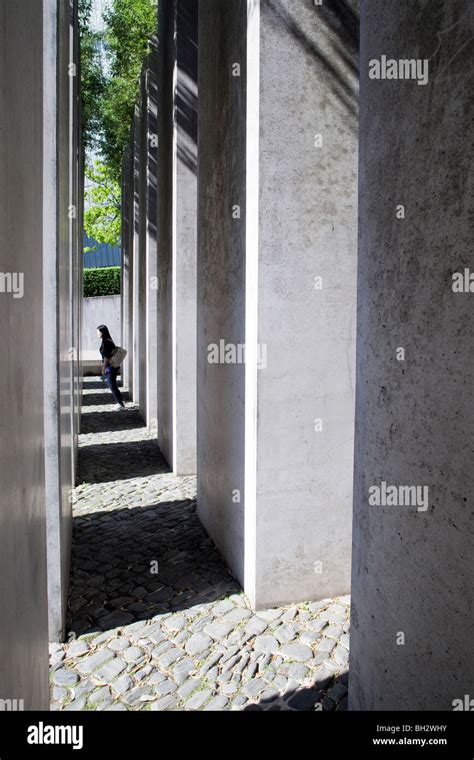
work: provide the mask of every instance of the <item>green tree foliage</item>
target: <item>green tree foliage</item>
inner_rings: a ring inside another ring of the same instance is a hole
[[[92,8],[92,0],[79,0],[79,28],[81,52],[81,112],[83,147],[85,152],[97,147],[101,128],[101,102],[105,92],[106,80],[102,67],[101,56],[102,35],[89,29],[89,21]]]
[[[86,208],[84,216],[84,226],[88,235],[94,238],[100,243],[108,243],[114,245],[120,245],[121,219],[121,195],[120,186],[108,165],[100,161],[95,161],[91,163],[87,163],[85,168],[86,186],[85,194]]]
[[[102,70],[100,53],[101,37],[99,33],[89,30],[83,35],[81,46],[81,86],[82,98],[81,111],[83,146],[85,151],[92,150],[99,147],[102,128],[101,102],[106,90],[106,79]]]
[[[106,27],[105,41],[106,51],[110,67],[101,108],[102,128],[101,152],[105,160],[117,178],[120,176],[123,151],[128,142],[135,105],[139,97],[140,75],[144,60],[148,52],[148,44],[151,37],[156,34],[157,20],[157,0],[110,0],[108,9],[104,15]]]
[[[79,0],[78,9],[78,16],[79,30],[80,36],[87,30],[92,9],[92,0]]]
[[[97,184],[97,188],[91,188],[87,194],[89,208],[85,215],[85,227],[89,235],[101,242],[116,244],[120,238],[120,179],[123,152],[129,140],[131,123],[139,94],[141,70],[148,51],[149,40],[156,34],[157,22],[157,0],[109,0],[104,13],[105,31],[100,33],[91,30],[89,24],[93,0],[79,0],[79,21],[81,40],[81,88],[83,141],[86,152],[93,150],[100,156],[100,161],[89,165],[86,171],[86,177]]]

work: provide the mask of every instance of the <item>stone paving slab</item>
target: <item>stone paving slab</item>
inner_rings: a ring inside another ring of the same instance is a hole
[[[137,408],[128,403],[126,412],[114,411],[110,395],[97,380],[85,380],[79,456],[79,479],[74,495],[74,521],[71,588],[69,602],[68,643],[50,645],[51,703],[52,710],[285,710],[302,711],[347,709],[349,626],[349,596],[254,612],[197,518],[195,503],[195,477],[173,477],[157,447],[156,432],[143,427]]]

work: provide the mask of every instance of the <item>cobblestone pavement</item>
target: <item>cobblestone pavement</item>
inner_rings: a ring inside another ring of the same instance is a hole
[[[195,477],[173,477],[158,450],[155,432],[144,427],[136,408],[127,402],[127,411],[115,411],[111,395],[103,389],[100,381],[86,379],[79,454],[79,482],[74,495],[74,532],[68,632],[68,644],[50,644],[51,697],[53,710],[346,710],[349,633],[349,597],[343,597],[253,613],[246,598],[195,515]]]

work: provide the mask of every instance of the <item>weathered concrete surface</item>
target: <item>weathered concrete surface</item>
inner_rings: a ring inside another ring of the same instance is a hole
[[[77,160],[78,132],[69,126],[78,124],[77,101],[78,75],[70,76],[70,63],[78,61],[77,41],[74,31],[77,27],[77,5],[73,3],[70,9],[63,4],[47,3],[45,7],[44,28],[44,140],[43,149],[44,171],[44,250],[49,252],[44,258],[43,286],[44,290],[44,338],[45,472],[48,548],[49,640],[60,640],[64,633],[69,577],[72,524],[70,493],[74,484],[80,381],[79,375],[80,367],[80,312],[79,295],[82,291],[82,268],[79,262],[82,258],[78,243],[78,171]]]
[[[453,700],[474,695],[473,621],[474,593],[472,502],[474,489],[472,454],[474,428],[472,343],[474,294],[452,292],[452,274],[472,265],[472,230],[467,220],[473,185],[470,178],[472,118],[472,31],[469,2],[435,2],[408,4],[365,2],[361,54],[361,145],[357,380],[353,581],[349,704],[352,710],[453,710]],[[416,81],[372,80],[368,78],[369,61],[384,54],[395,59],[413,58],[430,59],[428,84],[420,87]],[[429,487],[428,510],[419,512],[416,506],[369,506],[369,488],[380,483]],[[397,206],[405,205],[405,219],[397,219]],[[398,348],[405,349],[405,361],[396,361]]]
[[[77,218],[77,228],[78,232],[77,249],[77,273],[76,277],[77,321],[77,340],[76,344],[79,348],[82,343],[82,311],[84,266],[83,245],[81,240],[79,240],[79,231],[84,231],[84,212],[85,200],[84,196],[85,176],[85,154],[82,131],[78,128],[78,155],[77,198],[77,205],[78,209]],[[82,380],[83,382],[84,369],[81,356],[79,354],[77,371],[78,377],[78,383],[77,387],[78,399],[76,411],[76,431],[75,448],[77,456],[78,442],[78,436],[80,428],[81,420]],[[78,67],[80,77],[80,64]]]
[[[158,61],[157,40],[153,39],[150,43],[151,52],[147,58],[145,70],[145,88],[142,115],[146,130],[146,152],[144,169],[146,181],[145,192],[143,201],[146,215],[144,235],[145,243],[146,275],[145,279],[146,309],[145,317],[146,323],[146,423],[156,429],[157,421],[157,373],[156,360],[158,349],[158,269],[157,246],[157,208],[158,136],[157,115],[159,96],[157,75],[158,71]]]
[[[133,383],[132,398],[140,407],[141,378],[140,373],[142,344],[140,332],[140,311],[142,296],[140,289],[140,181],[141,172],[140,151],[141,132],[140,125],[140,110],[136,105],[132,133],[132,151],[133,179],[132,183],[133,227],[133,232],[131,248],[133,261],[132,330],[132,339]]]
[[[156,360],[158,399],[157,397],[158,441],[162,453],[171,467],[173,460],[173,326],[172,252],[173,238],[173,92],[172,86],[174,62],[174,50],[173,43],[174,21],[173,15],[169,13],[169,4],[162,2],[158,7],[159,46],[158,51],[158,80],[160,88],[160,107],[158,111],[158,130],[157,225],[158,265],[158,350]]]
[[[158,306],[159,321],[158,390],[159,445],[164,455],[176,474],[193,474],[196,469],[196,266],[197,242],[197,4],[189,0],[168,0],[159,6],[159,47],[158,80],[161,91],[160,107],[158,115],[159,148],[158,157],[158,273],[159,277]],[[176,64],[176,84],[173,78]]]
[[[147,213],[147,176],[148,132],[147,110],[148,102],[146,83],[146,69],[142,71],[140,89],[139,121],[138,144],[136,144],[138,168],[137,188],[138,194],[138,246],[137,250],[138,260],[138,297],[137,308],[138,352],[137,361],[139,368],[139,376],[137,401],[143,419],[147,421],[147,385],[148,373],[147,336],[148,331],[147,312],[148,285],[147,280],[147,234],[148,230]]]
[[[134,162],[132,146],[133,144],[133,124],[130,131],[131,136],[130,139],[129,152],[126,181],[128,185],[129,203],[129,220],[126,226],[127,238],[128,264],[128,305],[127,309],[128,313],[128,328],[127,332],[128,340],[126,348],[127,348],[128,354],[126,358],[128,366],[128,387],[131,399],[133,397],[134,387],[134,346],[133,331],[134,275],[134,256],[133,252],[134,240]]]
[[[0,293],[0,315],[3,360],[0,367],[0,377],[3,400],[0,429],[0,472],[2,484],[2,497],[0,507],[0,573],[2,580],[2,592],[0,596],[0,699],[23,699],[25,709],[48,709],[48,649],[46,534],[43,428],[43,219],[43,64],[43,7],[47,19],[52,14],[54,2],[4,0],[0,7],[0,161],[1,186],[0,213],[0,238],[2,289]]]
[[[207,346],[224,338],[230,343],[239,344],[245,342],[245,224],[232,218],[232,206],[239,203],[245,212],[246,98],[246,2],[212,2],[208,0],[199,4],[199,38],[206,55],[199,56],[199,98],[198,150],[200,158],[198,179],[197,370],[198,403],[197,407],[198,473],[197,507],[199,516],[235,575],[243,585],[244,577],[244,501],[232,503],[232,490],[239,489],[243,497],[245,473],[244,461],[245,443],[244,414],[245,370],[242,365],[210,365],[207,361]],[[241,62],[242,79],[232,79],[230,73],[233,62]]]
[[[130,238],[132,221],[131,216],[131,196],[132,188],[130,178],[130,146],[128,146],[124,154],[122,165],[122,176],[121,180],[122,194],[121,227],[121,251],[122,255],[121,262],[121,345],[127,349],[128,353],[123,365],[123,378],[124,387],[131,388],[132,351],[128,348],[132,345],[130,304],[132,287],[131,264],[131,253]]]
[[[192,474],[196,472],[196,291],[197,233],[197,121],[198,96],[197,79],[198,53],[198,8],[194,0],[175,0],[176,26],[176,51],[177,79],[174,105],[176,124],[175,188],[176,208],[176,219],[174,249],[175,306],[176,376],[173,469],[176,474]]]
[[[350,557],[355,355],[356,183],[356,84],[357,16],[354,3],[348,6],[342,19],[326,8],[303,3],[260,2],[220,2],[209,0],[200,4],[200,36],[205,55],[200,57],[199,80],[202,85],[199,132],[198,377],[198,512],[256,608],[348,592],[350,580]],[[246,345],[246,364],[208,364],[208,347],[221,341]],[[266,355],[265,366],[257,370],[259,346]]]
[[[83,171],[81,151],[81,137],[79,133],[79,91],[80,75],[78,21],[78,0],[71,0],[67,21],[67,32],[69,36],[69,55],[68,66],[72,61],[75,65],[75,76],[69,76],[69,182],[70,186],[69,203],[74,209],[74,214],[69,214],[69,240],[70,276],[68,285],[69,303],[71,315],[71,339],[68,347],[70,368],[72,404],[70,404],[71,428],[71,455],[72,483],[74,483],[77,464],[77,454],[80,419],[80,404],[82,389],[82,369],[80,359],[81,331],[82,324],[81,313],[81,305],[83,293],[83,219],[82,211],[83,197],[78,195],[82,191]],[[69,571],[70,559],[67,555],[67,571]],[[64,35],[66,32],[66,17],[64,23]],[[68,515],[70,515],[69,500],[68,502]],[[65,598],[66,587],[62,591]],[[70,534],[70,526],[67,529]]]
[[[136,109],[129,150],[123,165],[122,185],[124,196],[122,212],[122,228],[125,245],[125,259],[122,267],[124,290],[122,296],[124,320],[126,324],[124,335],[131,347],[132,362],[126,367],[125,378],[129,377],[129,386],[134,400],[138,405],[143,418],[148,424],[156,427],[157,421],[157,306],[158,284],[157,249],[157,97],[157,63],[156,42],[151,43],[152,51],[145,61],[140,81],[140,102]],[[131,178],[129,162],[133,164],[133,175]],[[132,294],[130,299],[130,283],[132,283]],[[130,237],[130,225],[134,231]]]
[[[100,341],[97,337],[96,332],[98,324],[105,324],[108,326],[113,339],[116,344],[121,344],[122,327],[121,312],[121,295],[115,296],[105,296],[84,298],[82,314],[83,321],[82,332],[82,342],[81,351],[85,358],[90,358],[91,354],[100,361],[100,355],[99,351]]]

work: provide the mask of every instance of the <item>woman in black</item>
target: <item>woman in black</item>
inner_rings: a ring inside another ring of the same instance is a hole
[[[120,410],[125,408],[121,393],[117,385],[117,377],[120,369],[110,366],[110,359],[115,348],[115,345],[112,339],[109,331],[106,325],[101,325],[97,327],[97,337],[101,339],[100,351],[103,362],[103,373],[108,386],[112,393],[117,403],[116,409]]]

